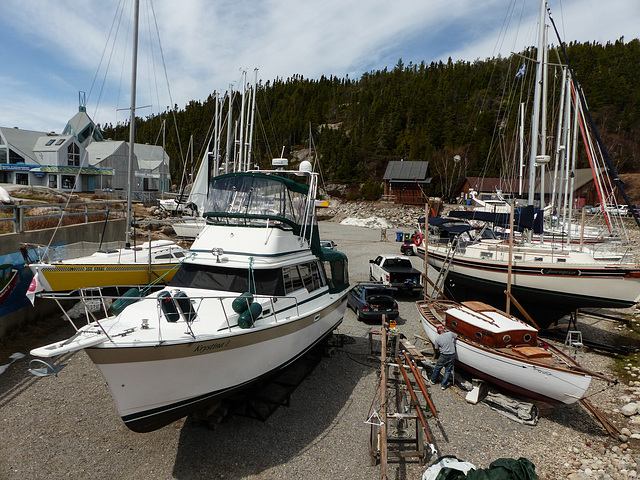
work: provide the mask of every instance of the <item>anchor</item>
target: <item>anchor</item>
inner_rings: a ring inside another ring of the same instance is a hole
[[[57,376],[58,372],[62,370],[67,365],[65,364],[55,366],[48,363],[43,360],[39,359],[32,359],[29,364],[29,368],[28,371],[32,374],[36,376],[42,377],[49,376]],[[42,364],[43,366],[39,368],[35,368],[38,364]]]

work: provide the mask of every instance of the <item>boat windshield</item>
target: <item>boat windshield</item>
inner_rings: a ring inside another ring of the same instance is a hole
[[[284,222],[292,226],[304,224],[306,216],[310,215],[313,209],[308,209],[308,187],[287,178],[271,175],[252,173],[236,173],[213,178],[210,183],[209,194],[204,210],[204,216],[213,222],[222,221],[226,223],[237,223],[238,220],[245,224],[248,219],[261,219]]]

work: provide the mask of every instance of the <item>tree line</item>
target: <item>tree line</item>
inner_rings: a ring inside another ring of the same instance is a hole
[[[529,113],[535,74],[535,48],[520,53],[486,60],[408,63],[399,60],[393,68],[364,73],[358,80],[329,76],[311,80],[298,75],[285,79],[278,78],[257,85],[252,163],[268,169],[272,159],[283,154],[290,159],[294,151],[314,145],[325,181],[364,184],[366,194],[374,196],[388,163],[393,160],[428,161],[433,179],[431,195],[449,194],[446,190],[464,176],[496,176],[509,174],[518,146],[519,105],[524,102]],[[620,173],[640,171],[640,40],[626,42],[622,39],[603,45],[595,43],[573,43],[566,45],[569,60],[612,160]],[[157,144],[162,123],[166,122],[166,149],[171,158],[171,175],[174,183],[179,183],[185,170],[192,173],[204,152],[215,113],[215,92],[204,101],[191,101],[183,108],[177,107],[136,121],[136,142]],[[551,123],[556,115],[560,96],[560,67],[553,67],[550,73],[548,108]],[[128,140],[128,123],[100,127],[105,137]],[[550,61],[560,60],[559,49],[550,51]],[[193,163],[187,150],[191,136],[193,140]],[[239,96],[235,96],[234,116],[239,115]],[[581,154],[579,168],[588,166],[586,156]],[[549,127],[548,134],[552,143],[555,131]],[[524,64],[525,75],[516,76]],[[525,132],[529,129],[529,120],[525,120]],[[455,155],[462,161],[453,162]]]

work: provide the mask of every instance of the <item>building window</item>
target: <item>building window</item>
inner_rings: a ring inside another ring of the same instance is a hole
[[[65,139],[60,139],[56,144],[56,146],[58,146],[62,145],[65,141]]]
[[[75,180],[75,176],[64,175],[63,174],[61,178],[62,188],[64,189],[68,189],[70,190],[74,188]]]
[[[78,145],[74,143],[71,143],[68,148],[68,165],[71,166],[80,166],[80,150]]]
[[[49,187],[52,188],[57,188],[57,175],[54,175],[50,174],[49,177]]]
[[[29,185],[29,175],[26,173],[16,173],[16,184],[23,185]]]
[[[25,161],[23,157],[12,149],[9,149],[9,163],[14,164],[21,163],[25,163]]]
[[[53,144],[55,140],[54,139],[50,139],[52,140],[47,141],[45,145],[45,146],[49,146]]]

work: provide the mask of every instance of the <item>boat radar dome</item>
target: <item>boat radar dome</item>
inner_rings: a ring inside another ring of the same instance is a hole
[[[311,162],[305,160],[301,162],[299,166],[299,170],[303,172],[312,172],[312,166]]]

